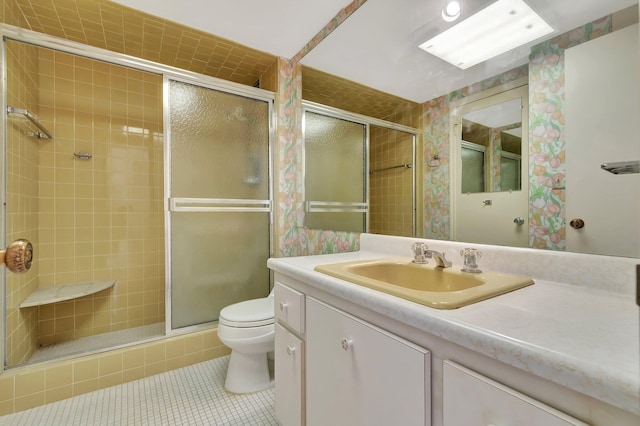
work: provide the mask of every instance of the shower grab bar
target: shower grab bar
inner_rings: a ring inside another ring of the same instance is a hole
[[[369,211],[368,203],[350,202],[338,202],[316,201],[305,201],[305,210],[308,212],[346,212],[365,213]]]
[[[402,164],[400,165],[392,166],[384,168],[374,170],[370,170],[369,173],[371,175],[375,173],[389,170],[394,169],[401,168],[405,168],[409,169],[413,167],[413,165],[411,164]]]
[[[37,116],[26,109],[22,108],[7,107],[7,114],[14,114],[21,115],[25,117],[39,129],[39,131],[37,131],[32,135],[38,138],[45,139],[52,139],[53,135],[49,132],[43,124],[41,124]]]
[[[180,212],[271,212],[271,200],[231,199],[201,198],[187,198],[173,197],[169,199],[169,211]]]

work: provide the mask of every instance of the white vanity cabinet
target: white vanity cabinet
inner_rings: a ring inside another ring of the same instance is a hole
[[[308,426],[321,425],[368,425],[430,425],[430,355],[428,351],[368,323],[312,298],[307,297],[306,304],[306,417]]]
[[[586,424],[544,404],[451,361],[443,361],[443,426],[450,426],[526,425],[533,426],[586,426]]]
[[[499,426],[506,425],[556,426],[599,425],[636,426],[640,417],[568,388],[487,356],[431,333],[427,327],[417,328],[350,300],[338,286],[333,292],[326,291],[327,282],[305,282],[276,271],[276,377],[276,415],[282,426],[359,425]]]
[[[304,369],[305,343],[303,339],[305,324],[305,295],[276,281],[275,294],[275,366],[275,408],[276,416],[282,426],[298,426],[304,424]]]

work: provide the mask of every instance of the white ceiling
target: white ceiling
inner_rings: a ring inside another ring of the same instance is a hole
[[[423,102],[526,63],[531,45],[514,50],[463,71],[420,50],[417,45],[450,26],[439,17],[445,0],[368,0],[350,17],[301,60],[303,64],[415,102]],[[213,0],[169,1],[147,0],[114,0],[124,5],[226,38],[247,46],[282,57],[291,58],[344,7],[350,4],[351,0],[247,0],[231,1]],[[527,0],[528,4],[538,12],[556,30],[552,36],[563,33],[595,19],[638,3],[638,0]],[[495,0],[459,0],[463,5],[462,19]]]

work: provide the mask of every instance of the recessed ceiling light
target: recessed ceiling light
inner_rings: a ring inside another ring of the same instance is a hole
[[[450,22],[454,21],[459,18],[460,14],[461,14],[462,8],[458,1],[448,1],[443,9],[441,14],[444,21]]]
[[[553,32],[553,28],[522,0],[498,0],[490,5],[431,39],[424,42],[418,47],[462,69],[466,69],[472,66]]]

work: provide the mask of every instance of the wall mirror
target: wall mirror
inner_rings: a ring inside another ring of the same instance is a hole
[[[468,105],[461,118],[459,143],[461,144],[461,193],[467,193],[513,191],[521,189],[522,175],[522,97],[498,102],[484,107]]]
[[[590,243],[589,253],[640,257],[640,252],[631,250],[623,254],[591,245],[591,241],[608,242],[610,247],[620,244],[608,231],[616,220],[606,219],[611,210],[606,208],[604,224],[595,225],[594,219],[586,220],[587,228],[575,229],[570,226],[571,220],[595,213],[600,195],[594,196],[593,186],[573,177],[576,166],[589,164],[585,175],[589,177],[605,177],[610,193],[612,188],[625,188],[627,196],[615,201],[616,211],[636,211],[638,174],[611,176],[599,168],[602,163],[612,161],[636,160],[640,158],[637,125],[638,96],[631,95],[638,91],[627,84],[624,95],[604,87],[621,80],[612,70],[599,77],[598,88],[613,94],[611,103],[606,106],[593,100],[593,87],[581,87],[580,79],[565,73],[565,53],[581,47],[595,45],[599,41],[638,24],[638,1],[584,2],[560,13],[561,2],[535,2],[541,10],[549,12],[549,16],[572,18],[571,25],[563,28],[544,41],[539,41],[519,57],[514,50],[497,61],[491,61],[463,71],[451,67],[444,71],[430,69],[430,73],[422,73],[423,81],[411,86],[414,91],[427,86],[438,92],[433,96],[416,100],[423,109],[422,118],[426,116],[424,108],[434,107],[426,124],[424,143],[421,179],[417,184],[419,195],[424,195],[426,202],[417,219],[424,230],[420,236],[443,239],[463,239],[454,235],[453,217],[458,210],[454,200],[450,202],[450,166],[457,157],[446,157],[450,149],[451,131],[448,120],[452,101],[467,99],[466,103],[472,102],[472,95],[498,83],[512,81],[514,72],[519,73],[529,87],[530,124],[506,130],[501,134],[500,179],[488,182],[485,165],[464,169],[475,176],[474,187],[462,188],[462,176],[455,184],[460,193],[482,196],[481,202],[492,197],[493,209],[484,208],[483,212],[499,210],[494,197],[522,192],[527,195],[524,214],[504,217],[526,237],[522,246],[550,250],[581,252],[574,244]],[[365,8],[359,10],[301,61],[305,66],[312,67],[314,57],[339,52],[345,57],[357,57],[361,63],[377,55],[357,55],[362,43],[355,35],[355,21],[360,18],[366,24]],[[573,123],[564,103],[577,98],[576,93],[583,93],[582,110],[587,103],[597,118]],[[376,67],[358,76],[336,68],[323,70],[371,87],[382,88],[371,79]],[[600,59],[599,53],[587,55],[577,69],[602,69],[612,61]],[[520,136],[530,138],[528,154],[507,148],[507,138]],[[627,127],[625,136],[614,139],[631,142],[633,152],[622,151],[613,144],[612,131],[620,127]],[[617,68],[626,69],[637,55],[637,45],[632,53],[613,48],[609,55],[627,63]],[[579,137],[574,151],[563,145],[573,142],[578,129],[586,124],[597,126],[584,131],[589,138]],[[593,158],[584,148],[598,145],[607,147],[608,153]],[[577,188],[570,188],[572,183],[583,186],[582,190],[589,194],[584,204],[576,203]],[[624,239],[637,234],[636,227],[640,225],[636,215],[635,219],[620,222],[635,229],[625,233]],[[385,61],[396,65],[404,52],[397,52],[397,57],[383,56]],[[617,119],[603,120],[606,109],[619,115]],[[603,229],[603,234],[596,239],[587,235],[596,228]],[[413,67],[410,72],[394,74],[408,79],[417,72]],[[430,165],[435,154],[440,156],[437,167]],[[470,227],[477,227],[476,217],[466,221]],[[525,220],[522,226],[512,221],[521,215]],[[418,16],[421,8],[410,8],[412,15]],[[521,181],[511,174],[519,168]],[[509,244],[479,239],[483,243]],[[376,3],[368,1],[365,7],[373,8]],[[512,52],[520,61],[510,61]],[[573,206],[584,205],[574,214]],[[596,5],[600,8],[595,13],[590,9]],[[411,26],[411,22],[403,21],[404,26]],[[389,11],[389,20],[395,16]]]

